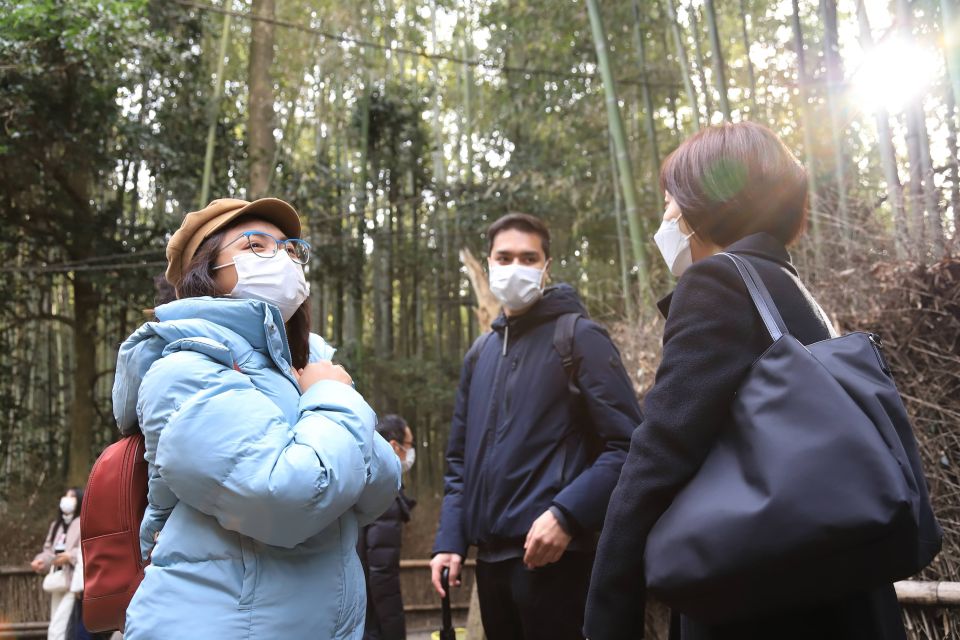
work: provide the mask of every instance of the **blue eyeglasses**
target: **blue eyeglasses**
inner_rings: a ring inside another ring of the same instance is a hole
[[[224,248],[242,239],[246,239],[248,249],[258,256],[267,259],[275,256],[282,246],[292,261],[298,264],[306,264],[310,256],[310,243],[301,239],[294,239],[279,240],[268,233],[259,231],[247,231],[240,234],[233,240],[222,247]]]

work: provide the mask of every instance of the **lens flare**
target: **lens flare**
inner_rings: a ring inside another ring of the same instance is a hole
[[[852,100],[865,110],[872,112],[882,109],[892,112],[898,112],[911,100],[927,89],[941,69],[942,61],[935,49],[895,38],[890,38],[880,43],[866,54],[863,62],[852,78]]]

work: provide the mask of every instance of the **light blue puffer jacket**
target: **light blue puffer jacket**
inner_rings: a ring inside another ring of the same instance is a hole
[[[130,434],[139,424],[145,436],[149,476],[149,502],[141,528],[141,550],[150,560],[145,576],[128,609],[125,639],[130,640],[182,638],[224,639],[259,638],[360,639],[363,634],[366,596],[362,569],[355,550],[359,528],[377,518],[392,502],[400,483],[400,464],[391,447],[374,431],[376,416],[364,400],[352,387],[333,381],[318,381],[303,396],[290,372],[290,353],[279,309],[262,301],[191,297],[156,308],[157,321],[143,325],[120,347],[113,398],[120,431]],[[334,351],[317,336],[311,336],[311,360],[328,359]]]

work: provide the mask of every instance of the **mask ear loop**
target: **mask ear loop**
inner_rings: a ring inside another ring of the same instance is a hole
[[[548,270],[552,262],[552,258],[547,260],[544,267],[541,271],[541,275],[540,288],[542,291],[546,286],[547,280],[549,276]]]
[[[679,226],[680,219],[683,219],[686,223],[688,227],[692,230],[689,234],[684,234],[685,239],[688,240],[694,235],[698,234],[697,230],[689,220],[682,214],[677,218],[676,218],[678,229],[683,233]]]

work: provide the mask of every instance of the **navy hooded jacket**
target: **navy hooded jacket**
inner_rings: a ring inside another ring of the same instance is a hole
[[[448,445],[444,500],[433,553],[450,552],[465,556],[469,545],[499,547],[521,545],[535,519],[553,506],[559,508],[573,534],[581,534],[570,549],[601,528],[610,495],[617,482],[634,428],[642,421],[636,394],[622,364],[620,355],[606,331],[590,320],[574,289],[567,284],[547,288],[542,299],[523,315],[508,318],[502,315],[493,323],[493,333],[478,338],[464,359]],[[576,324],[573,349],[578,394],[571,393],[569,377],[553,344],[556,318],[574,312],[583,314]]]

